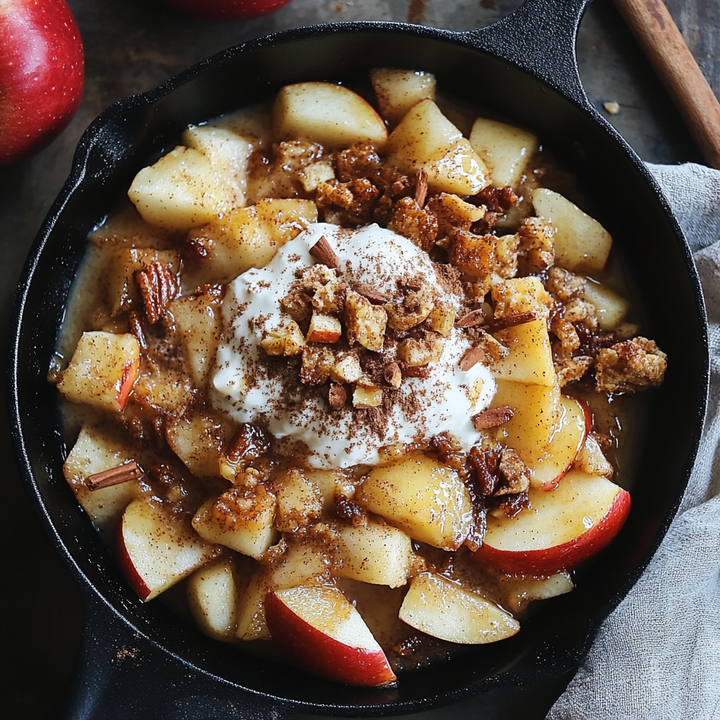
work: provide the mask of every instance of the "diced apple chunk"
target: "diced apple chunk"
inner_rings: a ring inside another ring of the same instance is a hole
[[[400,619],[426,634],[451,642],[462,644],[484,644],[498,641],[510,637],[519,631],[520,625],[512,616],[493,603],[440,575],[429,573],[423,573],[414,578],[402,604],[399,615]]]
[[[291,532],[318,520],[322,511],[322,496],[318,487],[313,483],[299,470],[295,468],[291,468],[274,479],[274,488],[277,498],[277,518],[275,524],[276,528],[282,532]]]
[[[143,168],[135,177],[128,192],[129,197],[145,220],[152,225],[171,230],[182,231],[207,223],[227,210],[232,204],[231,193],[220,183],[209,159],[196,149],[178,146],[151,166]]]
[[[166,425],[166,438],[171,448],[192,473],[201,477],[220,477],[220,460],[224,447],[230,439],[231,431],[218,417],[198,410],[174,419]]]
[[[415,104],[405,115],[388,139],[388,163],[409,174],[414,174],[422,170],[427,174],[429,191],[454,193],[462,196],[475,194],[488,185],[489,180],[487,168],[458,129],[443,115],[433,100],[425,99]]]
[[[189,236],[191,243],[195,240],[206,248],[206,255],[194,264],[192,269],[197,282],[228,282],[252,267],[262,268],[273,258],[280,247],[306,229],[308,225],[317,221],[317,208],[314,202],[301,199],[262,199],[253,206],[236,209],[225,216],[191,232]]]
[[[384,122],[372,107],[361,96],[344,86],[322,82],[305,82],[284,86],[277,94],[272,111],[274,131],[279,139],[300,139],[318,143],[330,149],[343,149],[357,143],[368,143],[380,149],[386,144],[387,132]]]
[[[510,407],[514,413],[512,418],[500,428],[500,439],[518,452],[525,463],[529,465],[535,464],[547,457],[547,448],[553,435],[557,429],[560,416],[560,392],[557,384],[552,386],[522,383],[510,380],[498,379],[496,393],[492,401],[491,407]]]
[[[537,215],[546,219],[556,231],[554,239],[555,258],[557,264],[572,271],[599,271],[604,268],[612,246],[612,237],[602,225],[560,194],[545,188],[539,188],[533,191],[532,200]]]
[[[273,526],[276,510],[276,497],[259,484],[256,488],[233,488],[223,493],[215,500],[209,500],[204,503],[193,518],[192,523],[199,536],[210,542],[226,546],[242,554],[258,559],[262,557],[270,546],[280,539]]]
[[[584,298],[591,303],[595,308],[600,328],[607,332],[615,330],[624,320],[630,308],[629,301],[603,285],[592,280],[588,279],[585,284]]]
[[[124,511],[118,534],[118,562],[130,584],[142,600],[149,601],[218,555],[221,549],[218,545],[208,544],[197,535],[191,526],[188,518],[170,513],[152,499],[140,498],[130,503]]]
[[[484,161],[490,173],[491,184],[496,187],[517,186],[529,160],[538,149],[538,139],[534,134],[509,124],[486,118],[478,118],[473,125],[469,141],[474,150]]]
[[[199,151],[208,158],[219,179],[228,190],[232,190],[231,202],[233,206],[241,206],[245,204],[245,195],[248,158],[254,149],[256,141],[241,136],[227,129],[208,125],[189,126],[183,134],[182,139],[183,145]]]
[[[67,368],[62,372],[58,388],[63,395],[72,402],[83,403],[118,412],[124,409],[129,395],[138,377],[140,358],[140,348],[137,340],[132,334],[117,334],[97,331],[83,333]]]
[[[472,524],[472,509],[468,491],[455,471],[425,456],[413,456],[399,461],[375,468],[368,473],[361,488],[361,496],[369,510],[405,531],[412,538],[443,549],[457,549],[466,538]]]
[[[406,583],[412,564],[413,555],[410,537],[397,528],[370,521],[366,526],[343,526],[339,528],[338,566],[335,572],[335,576],[375,584],[399,587]]]
[[[558,383],[553,363],[552,352],[546,321],[542,318],[530,322],[525,323],[496,332],[494,336],[508,351],[507,355],[494,361],[491,368],[494,378],[553,387]]]
[[[175,329],[183,349],[183,355],[188,365],[196,387],[202,388],[206,385],[210,367],[214,359],[220,334],[222,301],[219,295],[201,293],[201,294],[181,297],[171,302],[167,309],[172,319]]]
[[[117,527],[125,507],[133,500],[143,494],[144,490],[140,480],[133,480],[108,487],[90,490],[86,484],[87,478],[91,475],[117,467],[134,458],[128,448],[117,439],[100,429],[92,426],[85,426],[81,430],[75,443],[63,466],[64,476],[81,505],[106,538],[110,538]]]
[[[400,121],[407,111],[419,101],[427,98],[435,100],[436,80],[434,75],[427,72],[394,68],[378,68],[371,71],[370,78],[377,100],[381,115],[393,125]]]
[[[197,570],[187,579],[187,593],[188,605],[195,621],[203,632],[217,640],[228,641],[233,638],[236,628],[237,585],[234,574],[234,563],[232,557],[223,557]]]

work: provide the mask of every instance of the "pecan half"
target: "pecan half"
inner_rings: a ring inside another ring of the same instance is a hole
[[[167,306],[177,293],[178,289],[177,283],[167,264],[159,262],[152,262],[141,269],[135,271],[135,278],[140,290],[148,320],[152,324],[156,323],[161,317]]]

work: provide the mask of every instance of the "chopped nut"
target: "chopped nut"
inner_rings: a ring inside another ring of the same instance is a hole
[[[374,306],[363,296],[353,291],[348,291],[346,298],[345,309],[346,333],[350,344],[358,343],[369,350],[377,352],[382,350],[387,322],[387,314],[384,308],[379,306]]]
[[[555,361],[554,366],[560,388],[561,387],[578,380],[588,371],[593,362],[592,356],[578,356],[566,358],[562,358]]]
[[[494,269],[496,252],[497,238],[492,235],[479,236],[463,230],[457,230],[452,234],[449,252],[449,262],[462,271],[475,276],[489,275]]]
[[[353,394],[353,406],[357,408],[368,408],[379,407],[382,403],[382,389],[378,388],[364,387],[359,385],[355,387]]]
[[[421,208],[413,198],[403,197],[395,204],[387,228],[413,241],[417,246],[426,251],[431,249],[437,236],[437,220],[434,215]]]
[[[311,256],[319,263],[331,268],[337,268],[339,265],[339,259],[334,249],[323,235],[319,239],[309,250]]]
[[[428,187],[428,180],[427,175],[424,170],[420,170],[417,174],[416,179],[416,186],[414,199],[417,205],[421,208],[424,206],[427,195]]]
[[[514,411],[508,406],[498,406],[500,407],[490,408],[485,410],[472,417],[473,425],[477,431],[493,428],[504,424],[511,420],[514,416]]]
[[[529,272],[538,273],[552,266],[555,260],[554,239],[556,232],[555,228],[545,219],[536,217],[530,217],[523,220],[518,231],[520,243],[519,250],[527,254]]]
[[[643,337],[638,337],[632,340],[627,340],[616,344],[609,348],[604,348],[599,352],[596,363],[597,392],[634,392],[649,387],[661,385],[667,366],[666,355],[658,347],[655,342]]]
[[[435,307],[435,292],[432,286],[424,282],[418,290],[409,292],[400,304],[385,304],[388,320],[388,325],[394,330],[407,330],[423,322],[429,315]]]
[[[335,409],[338,409],[345,406],[347,399],[347,392],[344,386],[333,382],[330,386],[328,394],[328,401],[331,407]]]
[[[417,367],[426,365],[439,360],[444,350],[444,343],[441,338],[433,336],[429,336],[421,340],[414,338],[409,338],[401,342],[398,347],[398,358],[409,367]]]
[[[399,388],[402,382],[402,372],[399,365],[393,362],[386,365],[383,370],[383,378],[385,381],[391,388],[395,389]]]
[[[335,173],[331,163],[326,160],[320,160],[306,166],[304,169],[298,172],[298,176],[305,192],[310,193],[316,190],[319,184],[334,179]]]
[[[454,307],[448,303],[439,303],[433,309],[427,317],[427,322],[430,327],[444,337],[448,337],[451,333],[455,322],[456,312]]]
[[[480,347],[472,347],[465,351],[459,363],[460,369],[465,372],[469,370],[478,363],[487,363],[490,358],[484,349]]]
[[[329,377],[335,362],[335,358],[331,350],[323,345],[307,345],[303,348],[302,355],[302,361],[300,373],[300,378],[302,383],[312,385],[319,385],[324,383]]]
[[[493,330],[502,330],[531,322],[538,319],[538,313],[535,311],[525,311],[501,316],[493,318],[492,327]]]
[[[311,319],[309,329],[306,338],[306,342],[336,343],[340,338],[342,334],[342,327],[339,319],[330,315],[327,315],[314,312]]]
[[[363,374],[363,371],[358,356],[353,352],[346,352],[337,358],[330,372],[330,377],[334,382],[341,383],[353,383],[359,380]]]
[[[464,315],[457,320],[455,324],[458,327],[475,327],[485,323],[485,312],[481,309],[476,309]]]
[[[177,283],[167,264],[159,262],[152,262],[141,269],[135,271],[135,278],[140,290],[148,320],[152,324],[156,323],[162,315],[166,307],[178,292]]]
[[[343,288],[340,282],[336,281],[330,281],[325,285],[320,287],[315,290],[312,300],[312,305],[315,310],[325,314],[332,313],[336,313],[342,310],[344,302]]]
[[[305,346],[305,339],[300,328],[295,320],[286,320],[280,327],[269,332],[260,342],[261,346],[267,355],[274,356],[291,356],[301,354]]]
[[[353,289],[358,293],[366,298],[371,302],[375,304],[384,304],[390,302],[391,296],[365,284],[358,284],[353,286]]]
[[[506,448],[501,451],[499,467],[500,474],[503,476],[506,482],[495,490],[494,496],[514,494],[525,492],[528,490],[530,484],[529,479],[529,468],[521,458],[517,451],[511,448]]]

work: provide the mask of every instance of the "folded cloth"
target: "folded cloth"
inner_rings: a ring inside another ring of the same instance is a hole
[[[711,378],[708,416],[696,463],[678,513],[658,551],[639,581],[604,623],[585,662],[548,714],[546,720],[707,720],[720,717],[720,495],[720,415],[717,410],[720,399],[720,189],[720,172],[699,165],[688,164],[677,166],[647,165],[667,195],[692,249],[705,295],[710,326]]]

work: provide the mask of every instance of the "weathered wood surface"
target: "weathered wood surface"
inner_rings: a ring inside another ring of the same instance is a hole
[[[248,22],[223,25],[198,22],[178,15],[156,0],[68,0],[84,37],[87,60],[87,86],[82,108],[69,128],[54,144],[30,162],[11,168],[0,168],[0,220],[3,263],[0,286],[0,356],[5,358],[14,288],[33,237],[68,172],[74,148],[83,130],[99,112],[120,97],[150,89],[190,64],[234,44],[276,30],[319,22],[350,20],[407,20],[410,0],[296,0],[273,15]],[[72,672],[82,625],[81,598],[69,574],[49,543],[23,489],[10,449],[7,420],[3,414],[0,450],[3,459],[5,516],[0,524],[0,541],[5,549],[0,614],[3,640],[0,644],[0,668],[4,679],[3,717],[9,720],[40,720],[49,716]],[[675,163],[702,159],[671,101],[611,0],[595,0],[589,7],[580,29],[578,52],[581,75],[589,98],[601,111],[605,102],[618,102],[619,113],[606,116],[646,161]],[[667,0],[667,5],[713,90],[720,95],[720,3],[716,0]],[[560,682],[529,690],[494,691],[479,701],[466,701],[452,708],[421,715],[422,720],[542,718],[564,685]],[[521,5],[519,0],[426,0],[421,20],[425,24],[461,30],[487,25]]]

